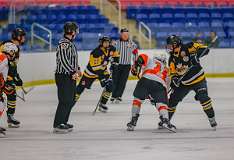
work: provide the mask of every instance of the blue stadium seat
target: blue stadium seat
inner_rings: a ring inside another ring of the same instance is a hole
[[[149,15],[149,18],[152,19],[159,19],[161,17],[160,14],[156,13],[153,13]]]
[[[220,13],[216,12],[212,13],[211,14],[211,18],[214,19],[221,19],[222,17],[222,15]]]
[[[234,15],[232,14],[234,13],[223,13],[223,18],[231,19],[230,18],[232,19]]]
[[[210,26],[209,22],[203,21],[198,23],[198,27],[200,27],[209,28]]]
[[[164,38],[168,36],[168,33],[166,32],[157,32],[156,35],[157,38]]]
[[[195,13],[187,13],[186,17],[189,19],[194,19],[198,18],[198,15]]]
[[[174,18],[177,18],[175,19],[180,18],[184,19],[186,17],[184,13],[175,13]]]
[[[169,23],[159,23],[158,27],[161,28],[166,28],[167,26],[167,28],[171,27],[171,24]]]
[[[219,32],[216,32],[217,36],[221,38],[227,37],[226,36],[225,32],[221,31],[217,31]]]
[[[148,18],[147,14],[138,14],[137,13],[136,18],[138,21],[143,21],[147,19],[148,19]]]
[[[234,31],[230,31],[229,33],[228,31],[229,36],[233,38],[234,38]]]
[[[212,21],[211,22],[211,27],[214,28],[223,28],[223,21],[221,20],[214,20]]]
[[[233,27],[234,25],[234,21],[226,21],[228,22],[224,22],[224,27]]]
[[[173,28],[184,28],[185,26],[185,24],[183,23],[177,22],[173,22],[172,25]]]
[[[203,20],[205,19],[209,19],[210,17],[211,16],[207,13],[199,13],[199,18]]]
[[[161,17],[165,19],[172,19],[173,18],[173,14],[171,13],[165,13],[161,14]]]
[[[231,39],[230,46],[232,48],[234,48],[234,39]]]
[[[184,38],[188,38],[191,37],[191,33],[189,32],[180,32],[179,35],[180,36]]]
[[[229,39],[225,39],[221,41],[220,40],[219,47],[222,48],[229,48],[230,47],[230,43]]]

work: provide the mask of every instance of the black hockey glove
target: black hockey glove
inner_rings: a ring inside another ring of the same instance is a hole
[[[200,62],[199,57],[198,59],[196,55],[192,55],[194,56],[191,56],[191,60],[190,60],[192,65],[198,65]]]
[[[23,86],[23,82],[18,73],[14,78],[15,85],[18,86]]]
[[[173,76],[171,80],[171,88],[176,88],[180,86],[179,78],[177,76]]]
[[[105,87],[107,85],[108,81],[108,79],[104,78],[100,80],[101,87]]]

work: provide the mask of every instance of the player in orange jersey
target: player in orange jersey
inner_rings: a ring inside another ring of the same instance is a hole
[[[160,119],[163,127],[171,131],[175,132],[176,127],[169,123],[168,112],[168,98],[167,94],[168,82],[169,78],[168,77],[168,69],[166,66],[166,56],[154,57],[150,57],[146,54],[140,54],[135,62],[135,63],[132,68],[132,74],[139,77],[140,79],[137,84],[133,94],[134,98],[132,105],[132,116],[131,120],[127,125],[127,130],[129,131],[133,131],[139,117],[142,102],[150,96],[152,101],[154,101],[156,109],[159,111]],[[140,74],[141,72],[141,77],[139,76]]]

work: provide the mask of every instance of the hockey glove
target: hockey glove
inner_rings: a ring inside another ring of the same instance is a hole
[[[194,56],[191,56],[191,60],[190,60],[192,65],[198,65],[200,62],[199,57],[198,59],[196,55],[192,55]]]
[[[23,86],[23,82],[18,73],[14,78],[15,85],[18,86]]]
[[[173,76],[175,77],[172,77],[171,82],[171,88],[176,88],[180,86],[179,78],[177,76]]]
[[[100,81],[101,87],[105,87],[108,82],[108,79],[101,79]]]

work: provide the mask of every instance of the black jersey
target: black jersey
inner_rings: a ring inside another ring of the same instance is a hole
[[[100,46],[96,48],[90,53],[89,61],[87,66],[84,72],[84,75],[87,77],[92,78],[96,78],[101,76],[105,74],[108,74],[108,69],[107,67],[110,60],[110,53],[109,49],[106,49]]]
[[[185,74],[184,78],[182,79],[181,83],[185,85],[191,85],[199,82],[205,79],[204,71],[200,63],[193,65],[191,62],[191,60],[193,56],[197,56],[199,58],[209,53],[209,49],[206,49],[207,47],[199,43],[196,43],[192,42],[187,44],[182,44],[181,47],[177,48],[171,55],[169,59],[169,63],[170,71],[171,76],[176,76],[180,77],[184,75]],[[205,49],[207,50],[203,53],[205,54],[201,55]],[[187,71],[190,67],[190,69],[187,73]]]

